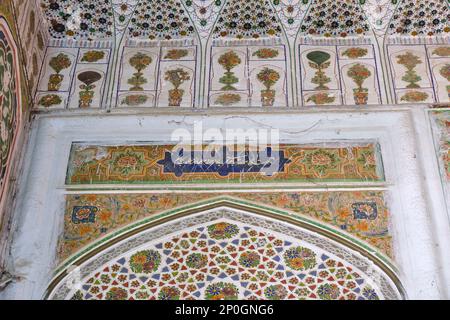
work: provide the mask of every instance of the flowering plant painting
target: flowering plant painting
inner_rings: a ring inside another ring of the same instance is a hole
[[[227,51],[219,57],[218,62],[226,71],[223,77],[219,78],[219,82],[226,85],[221,89],[225,91],[232,90],[237,90],[233,85],[240,81],[231,70],[241,64],[241,58],[233,51]]]

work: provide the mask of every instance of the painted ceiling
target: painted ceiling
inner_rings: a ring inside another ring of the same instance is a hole
[[[32,50],[25,49],[33,66],[36,110],[144,107],[292,107],[326,105],[353,106],[412,103],[448,103],[450,99],[449,5],[447,1],[344,0],[130,0],[37,0],[41,8],[20,19],[22,27],[36,20],[36,15],[42,14],[47,33],[42,41],[34,40],[40,51],[31,57]],[[293,299],[367,299],[398,298],[396,290],[383,292],[380,284],[370,282],[370,276],[354,271],[358,261],[349,261],[293,236],[286,237],[253,222],[257,219],[248,215],[241,221],[223,219],[221,212],[217,223],[206,219],[191,230],[181,229],[169,237],[170,229],[141,248],[128,247],[113,259],[97,257],[96,265],[84,270],[82,288],[69,292],[62,287],[59,298],[123,299],[217,298],[225,293],[232,298]],[[214,183],[252,182],[262,184],[278,180],[253,176],[251,167],[174,166],[165,150],[167,146],[129,143],[125,145],[73,144],[70,156],[65,188],[88,188],[92,194],[67,194],[63,229],[58,246],[58,262],[67,263],[130,227],[182,209],[181,205],[217,201],[220,193],[170,194],[96,194],[100,186],[110,184],[119,190],[133,184],[204,183],[213,188]],[[340,236],[344,233],[358,243],[371,248],[387,260],[395,258],[389,221],[390,211],[384,192],[353,190],[327,193],[322,191],[298,192],[232,193],[232,200],[251,206],[266,206],[289,213],[292,219],[323,223]],[[279,170],[284,182],[309,181],[336,184],[350,182],[386,184],[379,145],[373,142],[355,145],[348,142],[343,145],[280,146],[284,162]],[[444,132],[437,141],[443,175],[448,178],[448,131],[448,113],[436,113],[433,124],[438,132]],[[213,232],[225,227],[233,231],[223,239],[215,239]],[[265,275],[256,275],[251,269],[259,267],[271,272],[264,287]],[[178,268],[189,270],[188,278],[178,274]],[[295,260],[297,255],[306,255],[311,259]],[[179,238],[189,238],[189,243],[179,244]],[[203,277],[212,277],[202,285]]]
[[[340,1],[328,0],[222,0],[209,1],[199,0],[154,0],[130,0],[126,1],[112,0],[41,0],[41,7],[48,23],[48,30],[53,38],[96,39],[107,39],[126,30],[131,38],[158,40],[168,40],[193,37],[195,33],[201,37],[249,39],[265,37],[279,37],[285,32],[287,36],[308,36],[341,37],[364,36],[372,29],[390,35],[412,36],[423,35],[440,35],[450,32],[448,3],[444,0],[435,1],[423,0],[419,1],[403,0],[363,0],[359,1],[347,0]]]

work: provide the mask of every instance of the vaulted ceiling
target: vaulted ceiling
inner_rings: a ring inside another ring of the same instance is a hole
[[[297,35],[317,37],[336,37],[365,36],[371,29],[380,34],[394,36],[429,36],[449,33],[449,6],[446,0],[433,1],[429,0],[344,0],[340,1],[330,0],[223,0],[130,0],[126,1],[114,0],[41,0],[41,7],[47,22],[49,32],[53,38],[96,39],[104,39],[128,31],[130,38],[157,40],[168,40],[192,37],[195,32],[201,37],[226,38],[254,38],[279,36],[284,31],[288,37]]]

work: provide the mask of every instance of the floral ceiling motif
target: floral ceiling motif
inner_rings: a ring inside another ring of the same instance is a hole
[[[196,28],[199,34],[203,38],[207,38],[211,32],[216,21],[217,17],[221,10],[226,0],[221,1],[221,0],[210,1],[200,0],[182,0],[184,4],[192,19],[195,23]]]
[[[445,103],[450,100],[446,89],[449,81],[445,73],[449,55],[433,54],[434,46],[439,45],[445,49],[444,41],[450,30],[448,24],[448,5],[441,1],[346,0],[342,1],[320,0],[219,0],[215,1],[189,0],[108,0],[96,5],[90,0],[76,2],[53,0],[42,0],[42,6],[47,16],[51,35],[56,38],[47,54],[47,60],[58,47],[65,53],[76,47],[84,50],[86,46],[110,51],[109,60],[105,59],[102,66],[74,60],[71,67],[60,71],[64,79],[59,90],[48,90],[44,87],[53,73],[46,60],[35,99],[36,110],[74,109],[79,106],[102,109],[179,107],[188,108],[258,107],[262,108],[332,106],[344,105],[359,106],[398,103]],[[85,103],[80,103],[80,85],[77,73],[80,68],[96,68],[101,77],[94,85],[95,90],[81,91]],[[396,57],[412,50],[420,61],[412,70],[406,70]],[[140,72],[129,61],[133,52],[146,54],[152,61]],[[124,36],[123,45],[114,45],[112,41],[102,42],[74,41],[70,39],[83,40],[110,39],[114,36]],[[373,43],[374,34],[384,41],[383,45],[390,56],[386,59],[382,58],[380,47]],[[420,81],[405,87],[404,81],[406,73],[416,73]],[[391,78],[392,89],[380,86],[382,78]],[[166,55],[169,50],[186,53],[182,56]],[[424,40],[417,35],[429,37],[424,47],[419,46]],[[129,81],[140,82],[137,86],[129,86]],[[117,67],[121,73],[113,75]],[[256,53],[276,52],[271,55]],[[113,76],[114,82],[105,81]]]
[[[398,7],[389,26],[389,34],[392,35],[415,36],[428,36],[441,35],[450,32],[450,24],[449,26],[450,16],[449,5],[447,0],[403,0]]]
[[[341,37],[344,38],[350,36],[364,36],[369,30],[369,25],[363,12],[363,11],[359,5],[358,1],[348,0],[337,1],[333,0],[314,0],[311,4],[301,27],[300,31],[303,36]]]
[[[277,300],[283,299],[360,300],[399,299],[398,291],[378,267],[350,251],[309,231],[245,213],[222,210],[217,210],[181,219],[145,232],[102,253],[80,268],[81,285],[75,288],[64,282],[57,285],[50,298],[55,299],[124,300],[128,299],[151,300],[183,300],[202,299],[213,300],[254,299]]]
[[[121,33],[125,30],[128,25],[132,15],[136,6],[141,0],[111,0],[111,6],[113,11],[115,24],[115,28],[116,32]]]

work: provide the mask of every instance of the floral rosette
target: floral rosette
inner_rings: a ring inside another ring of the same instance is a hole
[[[161,260],[161,256],[157,251],[151,250],[147,250],[143,251],[140,251],[135,254],[131,256],[129,264],[133,272],[140,273],[151,273],[157,270],[160,264]]]

